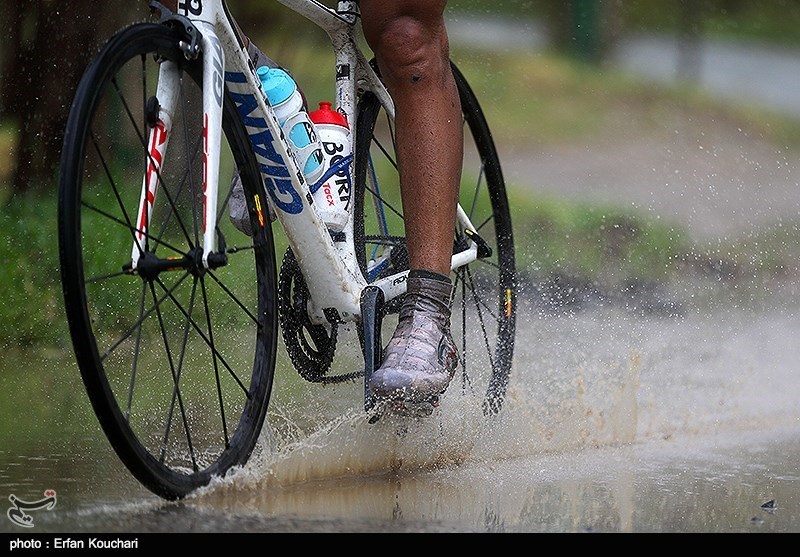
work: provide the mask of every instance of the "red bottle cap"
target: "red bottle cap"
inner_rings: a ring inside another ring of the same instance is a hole
[[[312,122],[316,124],[331,124],[349,128],[346,118],[340,113],[338,111],[332,110],[332,103],[325,101],[319,103],[319,109],[310,112],[309,116]]]

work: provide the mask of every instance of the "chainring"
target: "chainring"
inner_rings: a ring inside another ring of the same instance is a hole
[[[338,383],[353,379],[364,374],[352,373],[340,375],[327,375],[335,355],[338,326],[337,322],[329,322],[327,326],[315,324],[310,321],[307,310],[310,294],[298,264],[290,247],[284,255],[281,265],[278,287],[279,299],[279,321],[283,339],[292,364],[301,376],[309,382],[318,383]]]

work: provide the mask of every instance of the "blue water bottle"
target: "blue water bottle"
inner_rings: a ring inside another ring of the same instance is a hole
[[[302,95],[293,79],[282,69],[263,66],[256,69],[268,101],[272,107],[285,135],[293,149],[296,160],[307,180],[311,185],[315,184],[324,174],[322,145],[316,132],[314,125],[304,107]]]

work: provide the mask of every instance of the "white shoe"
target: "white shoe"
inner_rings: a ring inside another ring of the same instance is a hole
[[[398,326],[384,351],[383,364],[373,374],[369,382],[369,388],[376,401],[384,400],[417,403],[434,400],[446,390],[455,373],[458,362],[457,350],[450,331],[450,305],[453,288],[449,277],[424,271],[411,271],[408,280],[408,290],[400,310]]]

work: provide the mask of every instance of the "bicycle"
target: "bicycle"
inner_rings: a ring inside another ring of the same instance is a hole
[[[64,136],[59,189],[59,241],[62,288],[73,348],[92,407],[113,449],[134,477],[152,492],[168,500],[180,499],[249,460],[264,424],[272,391],[280,331],[291,363],[307,382],[323,384],[364,379],[364,415],[372,422],[380,415],[366,384],[380,362],[383,326],[397,313],[408,271],[392,139],[394,106],[371,60],[358,48],[358,4],[341,0],[334,9],[314,0],[278,0],[327,32],[335,55],[335,108],[351,123],[352,143],[350,219],[342,233],[332,234],[317,215],[310,189],[263,93],[241,35],[224,0],[181,0],[176,14],[150,1],[158,20],[133,24],[113,35],[88,66],[75,95]],[[460,349],[459,373],[447,393],[474,397],[488,417],[500,411],[506,393],[513,356],[517,286],[511,217],[498,155],[480,105],[462,73],[453,65],[463,109],[466,144],[452,266],[456,281],[452,328]],[[356,324],[364,367],[354,372],[333,371],[340,325]],[[227,217],[230,194],[223,182],[236,171],[241,179],[252,230],[240,232]],[[289,245],[278,267],[271,210]]]

